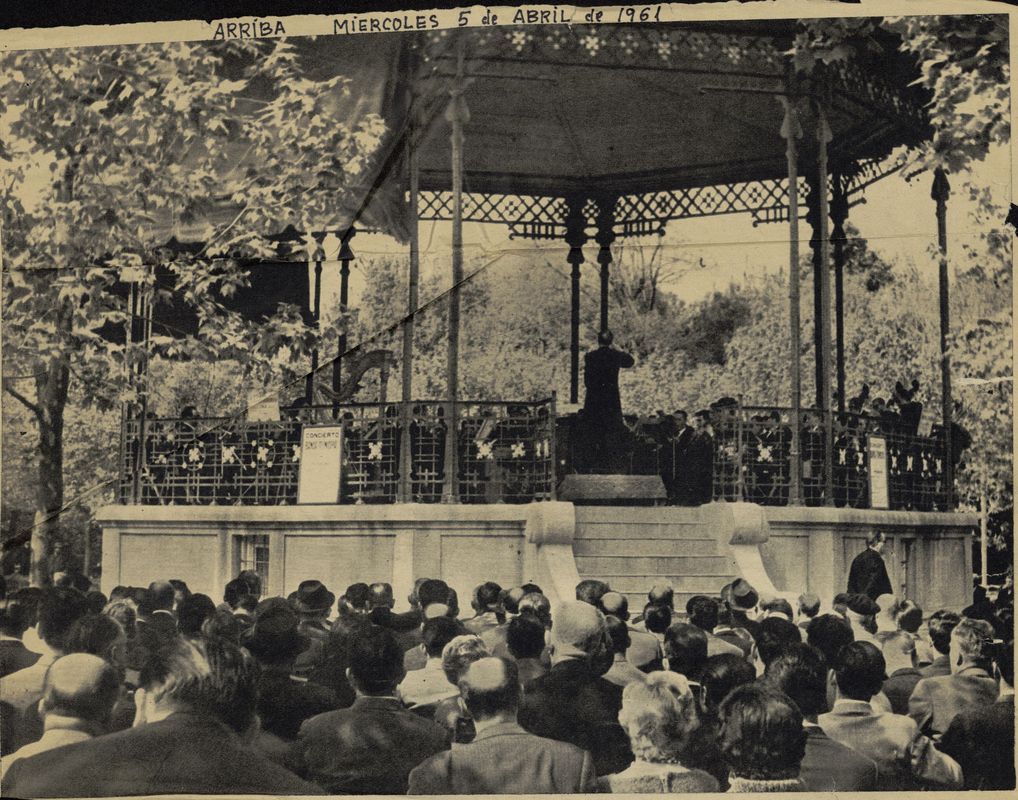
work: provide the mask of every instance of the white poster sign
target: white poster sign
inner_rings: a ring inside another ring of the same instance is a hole
[[[888,472],[888,464],[886,438],[877,436],[870,436],[867,441],[869,461],[870,506],[874,509],[889,509]]]
[[[339,502],[341,475],[343,434],[341,425],[323,425],[321,426],[304,426],[302,430],[300,463],[298,482],[298,504],[334,504]]]

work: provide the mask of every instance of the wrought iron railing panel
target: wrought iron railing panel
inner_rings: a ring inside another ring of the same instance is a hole
[[[553,401],[519,403],[491,402],[459,404],[458,471],[455,481],[446,481],[447,409],[442,401],[427,401],[414,404],[409,425],[405,427],[400,404],[349,404],[340,406],[338,420],[344,427],[344,452],[340,491],[341,503],[394,503],[401,494],[401,442],[406,428],[410,439],[410,460],[404,495],[414,502],[435,503],[447,498],[472,503],[497,502],[520,503],[554,498]],[[216,504],[274,505],[296,503],[300,458],[302,425],[334,421],[330,407],[284,409],[280,420],[255,422],[236,418],[146,419],[143,426],[135,419],[124,423],[120,494],[122,503],[203,505]],[[140,441],[144,440],[143,456],[138,455]]]

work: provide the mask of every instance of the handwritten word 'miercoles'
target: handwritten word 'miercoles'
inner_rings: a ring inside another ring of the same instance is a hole
[[[246,21],[238,21],[218,22],[213,36],[213,40],[238,39],[246,39],[285,35],[286,33],[283,23],[279,20],[273,21],[257,19],[253,19]]]
[[[437,14],[401,15],[395,14],[368,18],[354,17],[350,18],[334,19],[333,24],[333,34],[341,34],[388,32],[438,29],[440,22]]]

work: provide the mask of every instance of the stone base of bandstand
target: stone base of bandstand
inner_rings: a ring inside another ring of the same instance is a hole
[[[393,585],[401,609],[417,577],[441,577],[457,590],[462,613],[469,613],[472,588],[486,579],[508,586],[537,582],[555,604],[571,598],[580,576],[573,544],[585,534],[571,502],[542,502],[523,505],[471,505],[435,504],[263,506],[108,506],[97,516],[103,528],[103,592],[117,585],[145,585],[156,579],[179,578],[218,601],[226,583],[239,572],[243,536],[267,536],[269,549],[267,595],[286,595],[304,579],[318,578],[339,595],[352,582],[388,581]],[[701,542],[714,539],[714,558],[727,558],[731,574],[742,575],[762,592],[796,595],[809,589],[826,601],[843,589],[851,559],[865,547],[865,535],[875,529],[886,533],[890,545],[884,555],[893,583],[929,612],[940,607],[959,609],[971,602],[971,535],[977,521],[973,515],[827,508],[763,507],[747,503],[713,503],[697,508],[614,509],[620,518],[652,514],[657,538],[672,525]],[[678,593],[702,590],[703,576],[686,575],[678,565],[659,569],[642,565],[694,563],[689,559],[657,559],[639,550],[647,541],[634,525],[619,526],[619,539],[633,536],[632,546],[618,547],[639,565],[628,580],[641,586],[669,579]]]

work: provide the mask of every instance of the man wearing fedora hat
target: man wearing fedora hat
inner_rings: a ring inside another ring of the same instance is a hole
[[[739,578],[721,589],[721,598],[730,610],[732,628],[743,628],[756,640],[759,634],[759,623],[748,615],[755,611],[759,602],[759,596],[755,589],[745,579]]]
[[[329,635],[330,627],[327,620],[336,596],[319,580],[305,580],[299,584],[297,591],[291,594],[288,599],[299,616],[299,632],[308,638],[310,643],[307,649],[297,657],[294,667],[295,674],[305,677],[322,662],[325,642]]]
[[[335,693],[326,687],[294,678],[291,674],[295,661],[310,645],[310,639],[299,630],[300,620],[288,602],[280,597],[265,599],[257,607],[253,626],[242,643],[262,667],[258,683],[258,712],[263,730],[285,742],[294,741],[304,720],[338,707]]]

